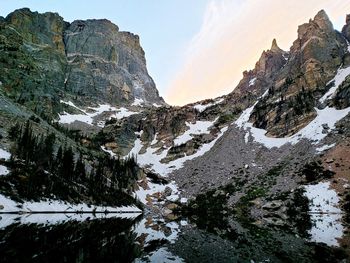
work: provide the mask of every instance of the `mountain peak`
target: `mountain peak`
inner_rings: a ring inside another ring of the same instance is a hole
[[[303,43],[307,42],[309,39],[315,36],[323,37],[326,35],[333,35],[334,37],[335,32],[333,26],[333,25],[328,16],[324,10],[320,10],[316,15],[312,21],[312,19],[307,23],[303,24],[298,27],[298,41],[303,39]]]
[[[272,42],[271,49],[269,50],[277,52],[276,51],[278,52],[283,50],[278,46],[277,42],[278,41],[274,38]]]
[[[329,19],[328,15],[327,14],[324,9],[323,9],[319,11],[316,15],[314,19],[314,20],[321,19]]]
[[[314,21],[320,28],[324,29],[328,29],[329,28],[333,29],[333,26],[326,12],[323,9],[319,11],[314,18]]]
[[[347,14],[346,19],[346,24],[350,24],[350,14]]]

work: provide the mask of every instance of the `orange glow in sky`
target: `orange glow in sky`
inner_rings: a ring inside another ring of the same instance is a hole
[[[312,18],[322,9],[326,11],[336,29],[340,29],[345,23],[346,14],[350,14],[350,1],[338,0],[295,0],[291,1],[271,0],[212,0],[207,7],[201,29],[192,40],[188,47],[181,66],[175,75],[166,91],[165,98],[167,102],[173,105],[182,105],[203,99],[216,97],[231,92],[242,77],[242,71],[252,69],[259,58],[263,50],[269,49],[274,37],[282,49],[287,51],[297,37],[297,31],[298,25],[308,22]]]

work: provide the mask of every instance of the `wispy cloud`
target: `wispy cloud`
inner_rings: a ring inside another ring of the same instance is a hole
[[[253,67],[263,50],[269,48],[273,38],[277,38],[279,45],[283,48],[288,50],[297,35],[297,26],[311,19],[320,9],[325,9],[332,20],[336,22],[345,21],[345,14],[350,12],[350,2],[342,0],[310,0],[306,1],[302,0],[287,1],[273,0],[211,0],[207,6],[201,29],[193,38],[188,47],[184,63],[172,81],[165,98],[169,103],[179,105],[228,93],[234,88],[240,79],[242,71]]]

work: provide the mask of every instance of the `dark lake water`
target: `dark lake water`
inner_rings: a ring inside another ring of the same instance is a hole
[[[140,216],[136,217],[129,214],[119,215],[98,215],[99,219],[90,214],[76,215],[53,214],[15,215],[6,215],[2,214],[0,222],[0,262],[250,262],[339,262],[346,257],[343,250],[329,247],[323,244],[309,242],[307,237],[300,236],[287,229],[273,227],[269,228],[243,223],[228,219],[211,222],[194,217],[193,219],[181,218],[170,220],[153,216]]]

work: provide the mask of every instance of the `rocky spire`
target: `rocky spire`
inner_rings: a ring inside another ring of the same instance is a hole
[[[273,52],[283,52],[283,51],[278,45],[276,39],[273,39],[271,47],[270,51],[271,50]]]
[[[324,10],[322,10],[318,12],[314,18],[314,20],[313,21],[321,28],[325,30],[333,30],[333,26],[332,23],[329,18],[327,14]]]

